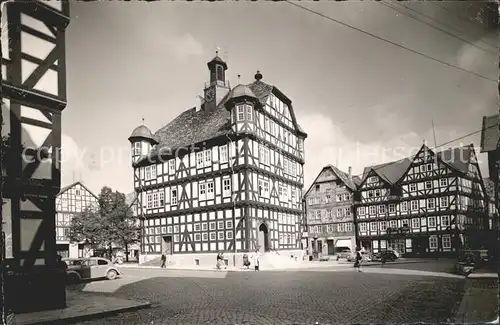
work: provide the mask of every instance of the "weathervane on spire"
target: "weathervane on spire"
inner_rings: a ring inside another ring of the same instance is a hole
[[[216,47],[216,56],[218,56],[220,49],[220,47]]]

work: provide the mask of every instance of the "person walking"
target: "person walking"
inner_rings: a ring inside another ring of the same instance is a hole
[[[260,252],[257,248],[255,252],[253,255],[253,262],[255,271],[260,271]]]
[[[354,268],[358,271],[356,272],[361,272],[361,264],[362,256],[359,247],[357,247],[356,251],[356,255],[355,259]]]
[[[161,259],[161,268],[166,268],[166,255],[164,254],[162,254]]]

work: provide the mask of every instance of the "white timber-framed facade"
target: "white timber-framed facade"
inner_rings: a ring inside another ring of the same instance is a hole
[[[224,251],[226,257],[233,256],[235,263],[240,263],[241,255],[259,249],[263,252],[286,250],[298,256],[301,252],[302,210],[301,192],[303,187],[304,141],[307,136],[297,123],[290,99],[275,87],[261,81],[262,75],[258,72],[253,83],[232,88],[225,79],[226,63],[217,55],[208,65],[210,73],[210,82],[205,84],[204,96],[200,106],[185,111],[153,135],[145,125],[137,127],[130,137],[134,172],[134,185],[138,198],[138,211],[144,231],[141,246],[141,263],[166,255],[169,262],[200,265],[205,264],[214,265],[216,252]]]
[[[348,173],[345,173],[334,166],[328,165],[323,168],[313,183],[304,196],[308,235],[307,238],[308,255],[334,255],[348,248],[353,253],[356,248],[355,213],[354,205],[357,185],[361,180],[356,176],[352,176],[352,172],[350,167]]]
[[[73,258],[86,257],[90,256],[91,252],[83,243],[75,243],[70,241],[68,237],[71,220],[74,215],[83,212],[86,208],[95,212],[98,207],[98,200],[97,196],[79,181],[67,186],[61,189],[56,198],[56,249],[58,254],[65,258]]]
[[[358,189],[360,193],[360,201],[356,203],[358,236],[361,246],[375,252],[387,249],[394,249],[407,256],[444,255],[457,255],[462,248],[479,248],[482,244],[474,234],[488,228],[487,197],[477,161],[473,145],[450,149],[435,153],[424,144],[415,156],[387,164],[365,168],[364,177]]]

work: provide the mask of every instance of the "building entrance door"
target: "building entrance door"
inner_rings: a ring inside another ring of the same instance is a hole
[[[269,243],[268,229],[266,224],[262,223],[259,227],[258,239],[258,243],[259,251],[262,253],[266,252],[270,250]]]
[[[163,237],[162,246],[162,254],[167,255],[165,256],[172,255],[172,236],[165,236]]]
[[[328,251],[328,255],[335,255],[335,253],[334,240],[329,240],[331,239],[327,240]]]

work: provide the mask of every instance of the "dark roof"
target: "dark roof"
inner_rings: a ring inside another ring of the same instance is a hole
[[[83,184],[81,181],[77,181],[77,182],[72,183],[66,186],[62,187],[57,195],[58,196],[62,194],[71,188],[77,185],[78,184],[80,185],[92,195],[97,199],[99,198],[90,190],[84,185]]]
[[[486,152],[492,151],[496,150],[497,144],[500,138],[500,132],[498,126],[499,119],[499,115],[492,115],[494,116],[483,117],[481,136],[481,153]]]
[[[357,190],[357,186],[361,184],[361,180],[358,176],[352,175],[349,178],[349,174],[342,171],[336,167],[332,165],[328,165],[322,168],[322,169],[316,178],[307,190],[303,189],[302,192],[303,196],[304,196],[309,192],[325,169],[330,168],[335,175],[349,188],[353,191]]]
[[[155,141],[156,143],[156,140],[151,131],[146,126],[142,125],[137,127],[133,130],[133,131],[130,137],[129,136],[129,141],[135,138],[143,138]]]
[[[445,163],[459,171],[464,173],[468,173],[469,169],[470,159],[474,149],[473,144],[455,148],[450,148],[443,151],[437,153],[438,157]]]
[[[210,66],[214,63],[219,63],[223,65],[225,69],[227,69],[227,65],[226,62],[224,62],[217,54],[212,60],[207,63],[207,64],[210,69]]]
[[[384,180],[390,184],[395,184],[404,174],[408,169],[412,161],[412,158],[406,158],[395,161],[371,166],[364,168],[362,180],[360,183],[364,181],[367,177],[371,170],[372,170]]]
[[[179,148],[187,148],[196,143],[200,143],[219,136],[227,134],[230,129],[230,112],[223,107],[230,97],[233,91],[239,93],[244,92],[247,94],[253,95],[263,104],[267,103],[267,98],[274,88],[274,87],[261,81],[255,81],[254,83],[240,87],[236,87],[227,94],[221,101],[215,110],[206,112],[202,109],[198,110],[194,107],[183,112],[169,123],[154,133],[153,137],[157,139],[158,144],[150,151],[149,157],[153,157],[162,152],[167,153],[172,152]],[[297,125],[298,129],[305,134],[300,127]],[[146,159],[147,157],[141,158]]]
[[[489,178],[484,178],[483,180],[485,187],[486,193],[490,200],[494,200],[495,198],[495,185],[493,181]]]
[[[409,157],[399,160],[382,164],[366,167],[364,168],[362,182],[366,179],[370,171],[372,170],[388,183],[393,184],[400,180],[407,171],[416,155],[415,156]],[[468,173],[470,160],[474,150],[473,143],[465,146],[454,148],[450,148],[436,153],[437,156],[445,163],[456,170],[463,173]]]

